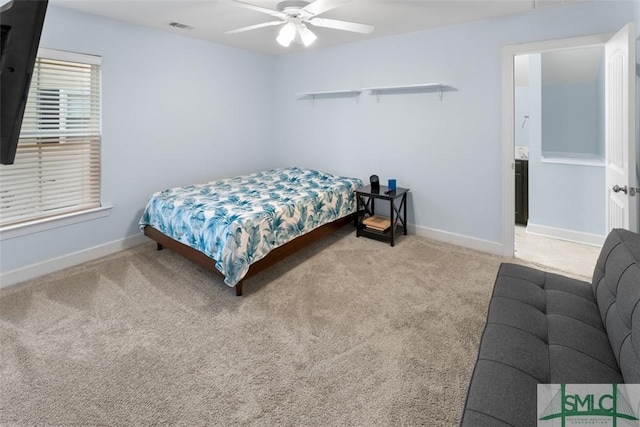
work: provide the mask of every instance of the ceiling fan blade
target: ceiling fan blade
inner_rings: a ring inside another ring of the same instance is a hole
[[[313,16],[321,14],[325,12],[343,5],[352,1],[353,0],[316,0],[301,9],[301,11],[306,12]]]
[[[281,25],[285,23],[285,21],[271,21],[269,22],[263,23],[245,27],[240,28],[224,32],[226,33],[224,34],[234,34],[252,30],[271,26]]]
[[[323,27],[347,31],[360,33],[364,34],[368,34],[372,32],[375,27],[370,25],[350,22],[346,21],[337,20],[322,18],[313,18],[306,21],[307,22],[314,26]]]
[[[252,4],[237,0],[231,0],[236,4],[241,7],[259,12],[268,14],[272,16],[277,17],[283,19],[287,16],[281,12],[273,10]]]

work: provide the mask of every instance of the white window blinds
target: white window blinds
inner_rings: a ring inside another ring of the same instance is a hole
[[[100,146],[101,142],[100,123],[100,70],[101,58],[93,56],[44,49],[40,48],[34,69],[14,163],[13,165],[0,165],[0,226],[6,226],[48,217],[99,207],[101,198],[100,167]]]

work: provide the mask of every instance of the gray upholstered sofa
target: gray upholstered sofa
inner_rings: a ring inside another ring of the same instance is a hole
[[[487,319],[461,420],[461,426],[535,426],[537,417],[537,383],[571,384],[598,383],[640,383],[640,235],[619,228],[608,235],[596,265],[592,284],[522,266],[506,263],[501,266],[495,284]]]

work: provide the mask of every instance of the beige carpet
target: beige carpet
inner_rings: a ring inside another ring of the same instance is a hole
[[[221,280],[168,250],[158,252],[152,243],[0,292],[0,424],[11,426],[38,425],[235,425],[348,426],[407,425],[452,426],[458,423],[484,322],[493,283],[501,258],[412,236],[403,237],[395,247],[356,236],[349,226],[244,283],[244,297],[237,297]]]

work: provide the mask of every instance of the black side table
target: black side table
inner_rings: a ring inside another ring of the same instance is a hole
[[[380,185],[379,192],[372,192],[369,185],[356,190],[357,211],[356,220],[356,237],[364,236],[380,241],[389,242],[393,247],[400,227],[402,227],[402,234],[407,235],[406,216],[407,205],[406,198],[409,189],[397,187],[394,191],[389,191],[387,186]],[[363,220],[370,216],[375,215],[375,199],[385,200],[389,202],[389,217],[391,225],[387,231],[381,232],[368,228],[363,224]],[[399,204],[395,203],[399,198]]]

